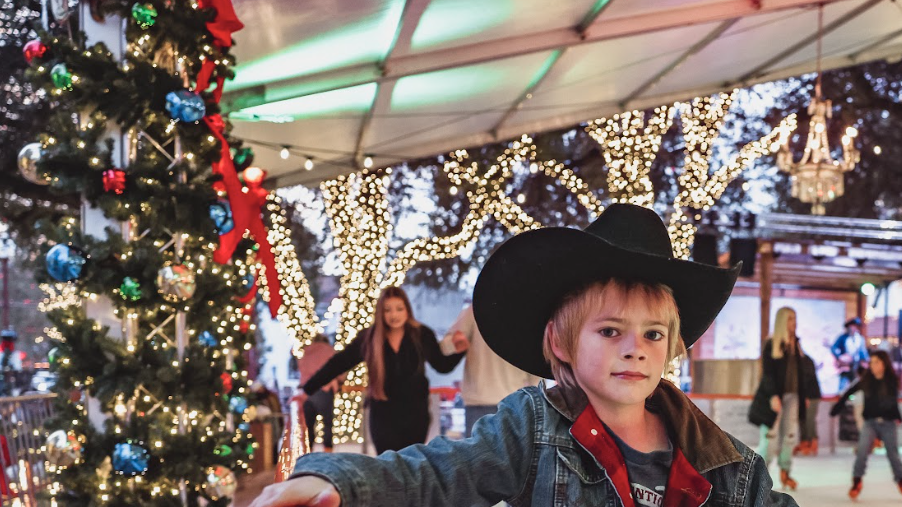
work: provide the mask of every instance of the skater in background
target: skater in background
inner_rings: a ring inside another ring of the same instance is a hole
[[[863,488],[862,480],[866,470],[867,461],[875,440],[879,438],[885,443],[886,454],[893,472],[894,480],[902,493],[902,462],[899,458],[897,436],[897,426],[902,420],[898,405],[899,384],[889,356],[886,352],[881,350],[873,353],[868,369],[857,382],[844,392],[839,400],[831,409],[830,416],[836,416],[841,412],[845,404],[853,394],[860,392],[864,398],[864,424],[860,432],[853,472],[852,485],[848,494],[853,500],[859,496]]]
[[[768,466],[776,457],[780,468],[780,481],[785,489],[795,490],[799,484],[790,475],[792,464],[792,452],[799,436],[800,422],[805,420],[804,401],[805,397],[801,363],[802,352],[796,334],[796,312],[792,308],[784,307],[777,311],[772,335],[765,343],[762,349],[762,378],[749,411],[749,421],[760,427],[760,438],[757,451],[764,459]]]
[[[803,390],[806,408],[804,420],[800,426],[800,442],[793,451],[793,455],[798,454],[816,456],[818,451],[817,415],[821,398],[821,392],[817,375],[817,367],[813,359],[806,354],[802,354],[801,361]]]

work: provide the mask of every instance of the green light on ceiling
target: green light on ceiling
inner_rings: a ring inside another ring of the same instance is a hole
[[[385,3],[383,10],[368,17],[345,25],[341,28],[314,38],[308,38],[305,33],[291,34],[281,34],[293,38],[300,38],[300,41],[280,51],[246,63],[236,66],[236,78],[228,84],[228,88],[233,91],[248,87],[340,68],[345,66],[371,62],[375,64],[384,58],[393,40],[404,6],[404,0],[392,0]]]
[[[299,119],[321,117],[331,114],[366,111],[370,108],[376,94],[376,83],[367,84],[289,99],[247,108],[230,115],[230,119],[244,120],[271,121],[267,118],[286,118]]]
[[[405,77],[399,80],[395,86],[392,97],[392,110],[412,109],[432,105],[436,105],[459,102],[498,88],[516,78],[497,68],[487,64],[445,70]]]
[[[411,48],[415,51],[421,51],[444,43],[469,37],[505,25],[513,16],[516,10],[516,2],[512,0],[433,0],[426,9],[415,31],[411,41]]]
[[[530,90],[539,84],[539,83],[547,74],[564,53],[563,49],[559,49],[552,52],[550,56],[545,61],[540,69],[535,74],[532,80],[526,88]]]

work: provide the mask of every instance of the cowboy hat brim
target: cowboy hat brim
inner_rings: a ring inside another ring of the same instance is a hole
[[[681,320],[681,335],[687,348],[697,341],[713,321],[729,297],[739,273],[740,264],[728,269],[621,248],[593,234],[576,229],[558,227],[533,230],[516,236],[503,243],[489,259],[479,275],[474,289],[473,308],[479,330],[492,350],[515,366],[529,373],[546,378],[553,378],[550,366],[543,356],[543,338],[546,325],[565,296],[597,280],[618,278],[664,284],[672,289]]]

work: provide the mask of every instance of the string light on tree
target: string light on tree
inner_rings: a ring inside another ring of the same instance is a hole
[[[315,336],[323,332],[315,311],[315,305],[308,282],[304,274],[291,240],[290,231],[287,227],[288,220],[285,212],[281,205],[281,198],[272,193],[268,197],[267,210],[270,217],[269,239],[276,258],[276,266],[281,278],[286,282],[282,284],[283,304],[278,318],[293,339],[295,355],[300,355],[304,347],[310,344]]]
[[[672,106],[663,106],[655,109],[651,118],[646,122],[644,114],[638,110],[615,115],[609,119],[599,119],[592,122],[585,129],[600,145],[608,170],[607,179],[608,189],[614,203],[629,203],[649,207],[654,203],[654,193],[649,175],[650,169],[660,147],[663,134],[670,128],[672,121]]]
[[[694,242],[696,227],[689,217],[685,208],[706,210],[713,206],[729,185],[743,170],[760,157],[777,151],[797,126],[796,116],[792,114],[784,119],[765,136],[744,146],[732,160],[709,176],[707,160],[704,164],[695,163],[700,157],[687,153],[686,159],[694,161],[683,171],[690,170],[694,172],[692,176],[680,179],[681,189],[674,201],[673,208],[668,227],[672,242],[675,256],[679,258],[688,259]],[[710,155],[710,146],[714,139],[713,136],[707,143],[708,148],[704,155],[706,160]],[[693,145],[700,149],[703,144],[696,141]],[[682,186],[684,181],[692,187],[688,188]],[[690,145],[687,139],[687,150]]]

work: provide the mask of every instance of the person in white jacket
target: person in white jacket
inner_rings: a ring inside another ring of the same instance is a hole
[[[466,436],[469,437],[474,424],[479,418],[496,412],[498,403],[508,395],[521,388],[536,385],[540,379],[519,369],[507,362],[490,349],[477,328],[472,307],[468,305],[461,312],[443,339],[443,343],[456,343],[463,340],[469,341],[469,348],[467,352],[461,389],[461,394],[465,406]],[[442,351],[454,351],[450,346],[445,346]]]

